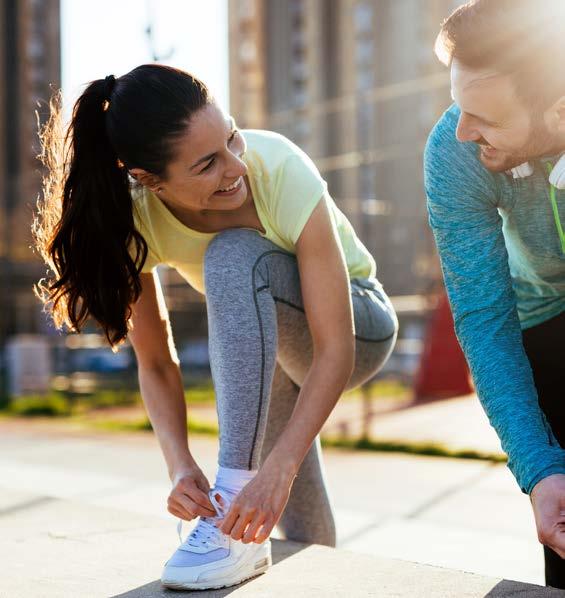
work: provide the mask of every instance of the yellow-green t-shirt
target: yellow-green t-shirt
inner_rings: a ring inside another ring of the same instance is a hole
[[[299,147],[280,134],[261,130],[242,130],[248,148],[242,157],[248,168],[248,177],[258,216],[266,233],[258,233],[286,251],[295,254],[296,243],[312,212],[326,191],[327,186],[313,162]],[[209,233],[199,232],[189,228],[179,221],[157,197],[144,187],[133,192],[135,225],[147,242],[149,254],[141,272],[150,272],[157,264],[166,264],[177,270],[184,279],[199,292],[204,293],[203,266],[205,252],[209,243],[219,232]],[[328,196],[328,206],[342,246],[350,278],[375,276],[376,266],[373,258],[358,238],[352,226],[332,200]]]

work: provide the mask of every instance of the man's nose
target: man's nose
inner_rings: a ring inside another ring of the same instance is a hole
[[[481,134],[468,116],[462,113],[460,116],[456,132],[456,136],[457,140],[461,142],[478,141],[482,136]]]

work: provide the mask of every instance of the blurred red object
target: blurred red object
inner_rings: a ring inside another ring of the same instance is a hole
[[[446,293],[444,291],[440,296],[436,307],[433,311],[427,328],[424,340],[424,346],[414,384],[414,396],[416,401],[422,401],[455,397],[472,393],[473,389],[467,364],[463,353],[456,337],[452,315]]]

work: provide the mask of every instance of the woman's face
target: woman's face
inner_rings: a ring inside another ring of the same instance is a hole
[[[176,149],[173,160],[169,164],[164,178],[159,182],[157,194],[168,207],[187,211],[204,212],[208,210],[231,210],[239,208],[246,200],[248,193],[245,177],[247,168],[241,157],[246,149],[245,141],[235,125],[233,118],[227,116],[212,102],[192,115],[186,134],[174,144]]]

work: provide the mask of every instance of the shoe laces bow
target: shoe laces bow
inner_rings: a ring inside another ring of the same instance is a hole
[[[209,492],[209,498],[217,513],[217,517],[200,517],[199,521],[184,542],[182,539],[182,528],[183,520],[179,519],[177,526],[177,531],[181,545],[180,548],[189,550],[192,548],[207,548],[217,546],[222,546],[221,539],[224,535],[215,524],[218,520],[225,516],[230,499],[226,492],[220,489],[214,489]]]

